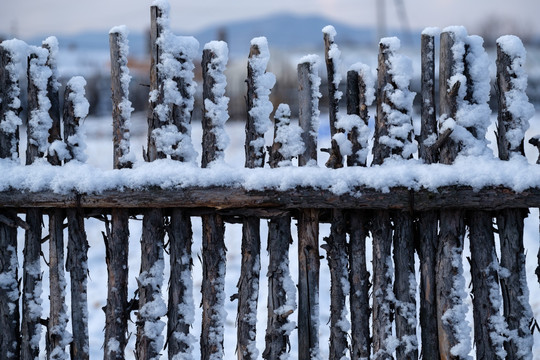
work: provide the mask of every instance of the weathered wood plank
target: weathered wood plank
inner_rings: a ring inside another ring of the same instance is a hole
[[[19,126],[22,122],[18,116],[22,109],[21,104],[18,98],[19,86],[18,81],[12,79],[18,79],[18,74],[15,74],[17,67],[14,56],[10,50],[0,45],[0,98],[3,100],[0,103],[0,122],[2,126],[0,130],[0,158],[18,159],[19,131]]]
[[[49,54],[46,65],[50,68],[52,72],[51,76],[48,80],[47,87],[47,96],[50,102],[51,106],[49,110],[49,116],[51,117],[52,123],[49,133],[48,143],[51,144],[56,141],[61,141],[61,114],[59,90],[60,84],[58,80],[57,60],[56,55],[58,51],[58,40],[54,37],[49,37],[43,42],[42,46],[49,51]],[[47,157],[49,163],[56,166],[62,164],[57,153],[49,151]]]
[[[318,189],[300,187],[287,190],[248,190],[240,188],[218,187],[175,189],[152,188],[120,191],[116,190],[105,191],[99,194],[59,194],[48,192],[0,192],[0,208],[24,209],[29,207],[52,208],[74,208],[79,207],[91,209],[125,208],[143,212],[139,209],[180,207],[191,209],[204,208],[226,210],[231,214],[236,208],[239,213],[247,212],[251,209],[270,210],[283,210],[313,208],[370,209],[383,209],[425,211],[429,210],[462,208],[471,209],[499,210],[509,208],[521,208],[540,207],[540,189],[527,189],[518,193],[506,187],[488,187],[478,190],[465,186],[449,186],[441,188],[436,192],[425,190],[414,191],[404,188],[392,188],[387,192],[361,187],[356,188],[349,194],[336,194]]]

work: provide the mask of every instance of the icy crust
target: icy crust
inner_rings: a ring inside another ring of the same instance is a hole
[[[3,175],[0,180],[0,191],[18,190],[35,192],[50,191],[60,194],[66,194],[75,191],[82,193],[98,193],[109,190],[130,189],[140,190],[152,187],[167,189],[179,189],[199,186],[203,187],[220,186],[258,190],[272,189],[280,191],[285,191],[299,187],[319,189],[327,189],[338,195],[356,192],[358,187],[366,187],[383,192],[389,192],[392,187],[403,187],[413,190],[425,189],[436,192],[439,187],[459,185],[470,186],[476,190],[492,186],[505,186],[517,192],[521,192],[527,189],[540,187],[540,168],[535,164],[529,164],[525,161],[505,161],[481,157],[458,157],[453,165],[435,164],[427,165],[418,160],[391,160],[380,166],[367,168],[357,167],[350,167],[342,169],[327,169],[311,167],[284,167],[272,169],[245,169],[222,163],[210,168],[203,168],[166,159],[161,159],[150,163],[138,162],[133,169],[111,170],[99,169],[87,164],[70,162],[61,167],[51,166],[45,161],[40,160],[31,165],[21,166],[6,159],[0,159],[0,171]]]
[[[392,105],[385,103],[381,104],[383,112],[386,116],[388,134],[380,137],[379,142],[392,149],[392,154],[399,154],[398,157],[406,159],[411,157],[417,150],[417,146],[413,142],[412,107],[414,98],[416,94],[408,89],[411,80],[412,68],[412,62],[409,58],[395,53],[400,47],[400,42],[398,38],[392,37],[390,38],[383,38],[380,43],[386,47],[388,52],[388,58],[387,63],[388,69],[388,73],[391,77],[391,82],[387,84],[383,90],[386,97]]]
[[[519,152],[519,148],[524,138],[525,133],[529,127],[529,121],[533,116],[535,111],[526,94],[527,84],[527,75],[525,69],[526,51],[521,40],[517,36],[508,35],[497,38],[497,43],[503,52],[509,56],[511,60],[511,64],[508,70],[511,77],[510,83],[511,89],[505,95],[508,110],[512,116],[511,128],[506,134],[506,138],[510,145],[510,154],[514,155]]]
[[[454,40],[454,44],[451,49],[453,54],[454,64],[451,77],[448,82],[447,91],[450,91],[459,81],[459,87],[456,100],[457,104],[457,111],[454,119],[443,113],[439,120],[440,133],[448,129],[452,129],[451,138],[460,145],[460,155],[487,156],[492,155],[487,146],[488,142],[485,137],[487,128],[490,124],[491,111],[488,104],[490,93],[490,70],[492,66],[483,47],[483,39],[477,36],[468,36],[465,28],[458,26],[444,28],[443,32],[451,32]],[[467,83],[471,83],[471,88],[467,91]]]
[[[48,148],[48,141],[49,131],[52,125],[52,120],[49,114],[51,104],[47,92],[47,86],[52,73],[51,69],[46,65],[49,53],[45,48],[32,47],[31,53],[35,56],[29,59],[29,69],[28,73],[34,86],[36,87],[37,94],[37,108],[31,111],[28,122],[29,130],[29,142],[33,145],[37,146],[39,152],[44,154]]]
[[[209,76],[213,78],[215,82],[211,91],[214,98],[215,102],[208,99],[204,100],[205,115],[211,120],[213,126],[212,131],[216,138],[216,159],[213,163],[224,162],[224,151],[228,145],[230,140],[225,130],[225,122],[229,119],[228,108],[229,98],[225,96],[225,91],[227,83],[224,73],[228,59],[228,48],[227,43],[220,41],[212,41],[204,45],[204,50],[210,50],[215,56],[211,60],[207,70]]]
[[[280,104],[275,114],[275,118],[280,120],[276,130],[276,135],[274,141],[281,144],[279,152],[283,157],[283,160],[279,162],[278,166],[292,166],[292,158],[296,157],[305,151],[305,145],[302,139],[302,130],[298,125],[290,123],[291,112],[289,106],[285,104]]]
[[[34,335],[30,340],[30,346],[35,349],[39,349],[39,344],[41,337],[41,324],[38,323],[42,315],[42,301],[41,297],[42,293],[41,268],[39,260],[29,264],[25,267],[25,271],[35,284],[33,292],[24,294],[25,298],[24,311],[26,311],[30,321],[35,323]]]
[[[440,28],[436,27],[425,27],[421,34],[424,35],[432,36],[433,37],[437,37],[439,36],[441,32]]]
[[[129,86],[131,78],[128,66],[129,45],[128,38],[129,31],[125,25],[121,25],[112,28],[109,33],[112,34],[118,34],[117,40],[118,38],[119,51],[118,62],[120,66],[120,80],[123,96],[119,105],[121,115],[123,123],[123,128],[128,131],[123,131],[123,136],[119,145],[122,155],[118,162],[125,164],[128,163],[133,163],[135,160],[135,155],[130,152],[130,134],[129,130],[131,126],[131,114],[134,110],[131,102],[129,99]]]
[[[312,107],[310,136],[314,139],[315,143],[317,142],[319,126],[319,119],[320,115],[319,104],[319,100],[322,96],[319,90],[321,83],[321,79],[318,73],[318,68],[320,65],[320,57],[314,54],[310,54],[303,57],[299,60],[299,64],[309,64],[309,78],[311,87],[311,91]]]

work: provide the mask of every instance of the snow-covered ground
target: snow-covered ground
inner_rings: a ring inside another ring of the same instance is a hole
[[[107,273],[105,261],[105,247],[101,233],[104,229],[104,224],[94,219],[89,219],[86,223],[86,229],[90,245],[89,260],[90,278],[88,282],[89,326],[91,353],[91,358],[102,358],[103,332],[105,321],[103,308],[106,304],[107,284]],[[241,224],[226,224],[225,242],[228,250],[227,254],[226,283],[225,287],[227,319],[225,323],[225,359],[231,359],[235,357],[236,334],[235,325],[237,302],[228,300],[231,295],[235,294],[241,266]],[[87,118],[84,124],[87,135],[87,145],[88,163],[103,169],[112,169],[112,131],[111,118]],[[539,241],[539,218],[538,209],[532,209],[525,223],[525,246],[527,254],[527,272],[530,291],[530,302],[536,319],[540,319],[540,288],[534,272],[537,262],[536,257]],[[194,243],[192,256],[194,261],[193,275],[196,318],[192,333],[198,339],[201,329],[200,288],[202,279],[201,254],[201,223],[199,218],[192,218]],[[322,358],[326,358],[328,354],[329,327],[328,323],[330,306],[329,297],[330,278],[326,260],[322,259],[321,264],[320,293],[320,341]],[[266,221],[261,221],[261,238],[262,244],[260,293],[258,311],[258,327],[257,342],[260,355],[264,348],[264,333],[266,326],[267,281],[265,276],[268,263],[266,252],[266,237],[267,225]],[[140,219],[130,221],[129,278],[129,297],[134,295],[140,264],[140,251],[141,223]],[[231,140],[225,154],[225,160],[229,165],[241,167],[244,163],[244,124],[237,122],[227,123],[226,130]],[[132,121],[132,149],[138,161],[142,161],[142,147],[146,145],[146,121],[145,114],[134,114]],[[319,148],[329,147],[328,114],[321,114],[319,141]],[[296,227],[293,221],[292,230],[294,240],[290,254],[291,274],[295,282],[297,278],[298,270],[296,243]],[[44,274],[43,316],[48,317],[48,268],[42,263]],[[134,358],[135,336],[135,314],[129,325],[132,334],[126,352],[127,358]],[[194,123],[193,128],[193,143],[200,159],[201,147],[200,141],[202,132],[199,123]],[[540,113],[531,120],[531,127],[527,133],[526,140],[532,136],[540,134]],[[535,343],[534,358],[540,360],[540,334],[537,330],[534,334]],[[297,334],[294,330],[291,336],[291,358],[296,360]],[[526,149],[530,163],[535,163],[538,152],[527,144]],[[329,232],[329,224],[320,224],[320,243]],[[163,294],[166,298],[169,267],[167,263],[165,270],[165,283],[163,287]],[[492,147],[496,145],[494,138],[494,124],[487,133]],[[324,164],[329,154],[319,153],[319,164]],[[367,264],[371,264],[371,246],[368,240]],[[23,249],[24,235],[20,231],[19,249]],[[195,345],[194,359],[199,357],[199,346]],[[465,245],[464,257],[469,256],[468,241]],[[48,258],[47,242],[43,247],[44,257]],[[266,141],[267,146],[271,141],[271,134],[267,133]],[[468,274],[468,263],[464,258],[465,273]],[[468,311],[468,320],[472,325],[472,312]],[[325,251],[320,248],[321,255],[325,256]]]

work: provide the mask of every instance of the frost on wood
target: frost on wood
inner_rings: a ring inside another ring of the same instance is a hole
[[[452,131],[450,136],[458,145],[458,154],[466,156],[492,156],[491,152],[487,147],[487,141],[485,137],[487,128],[490,124],[490,117],[491,111],[488,104],[490,93],[490,70],[491,64],[483,46],[483,40],[477,36],[468,36],[464,27],[450,27],[443,30],[443,33],[449,33],[453,41],[453,45],[451,49],[453,60],[453,66],[447,85],[444,89],[448,94],[454,94],[456,99],[455,118],[450,114],[442,113],[439,119],[439,133],[443,133],[447,130]]]
[[[387,158],[409,159],[416,152],[417,147],[413,140],[412,109],[412,105],[415,94],[409,90],[412,71],[412,63],[410,59],[395,53],[400,47],[400,41],[396,38],[383,38],[380,42],[378,86],[377,118],[375,132],[374,157],[373,164],[380,164]]]
[[[112,89],[113,105],[113,133],[114,139],[115,167],[128,167],[135,162],[135,155],[130,152],[130,140],[131,114],[133,110],[132,104],[129,98],[129,86],[131,79],[128,66],[128,57],[129,53],[128,36],[129,32],[126,26],[116,26],[110,30],[111,62],[117,62],[111,64]]]
[[[527,84],[527,76],[525,69],[526,51],[520,39],[515,36],[508,35],[497,38],[497,88],[499,93],[498,138],[499,155],[503,161],[517,154],[524,155],[524,148],[523,141],[525,134],[529,127],[529,121],[532,117],[535,111],[526,94]]]
[[[206,44],[203,51],[203,124],[203,168],[212,162],[224,162],[224,151],[229,143],[229,138],[225,130],[225,123],[228,119],[229,115],[227,110],[228,106],[229,98],[225,96],[225,91],[227,83],[224,73],[228,59],[228,47],[226,43],[222,41],[213,41]]]
[[[269,99],[270,93],[276,81],[275,75],[266,71],[270,56],[266,37],[259,37],[251,40],[251,45],[248,63],[248,77],[246,81],[248,86],[247,101],[248,118],[246,125],[246,167],[264,167],[265,149],[264,134],[271,128],[272,124],[269,117],[273,110],[273,106]]]

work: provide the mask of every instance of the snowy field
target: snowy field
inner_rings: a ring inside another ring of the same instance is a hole
[[[86,229],[90,245],[89,256],[90,278],[88,282],[89,325],[91,352],[91,358],[103,358],[103,332],[105,321],[103,308],[106,304],[107,284],[107,273],[105,261],[105,247],[101,233],[104,229],[104,224],[94,219],[89,219],[86,223]],[[226,224],[225,240],[227,250],[226,287],[225,285],[227,319],[225,323],[225,359],[235,358],[236,333],[235,326],[237,302],[228,300],[235,292],[241,264],[241,224]],[[88,163],[103,169],[112,169],[112,131],[111,118],[87,118],[84,125],[87,135],[87,145]],[[539,215],[537,209],[533,209],[525,222],[525,246],[527,254],[527,271],[531,303],[536,319],[540,319],[540,288],[534,272],[537,262],[536,258],[539,240]],[[194,265],[193,271],[196,318],[192,333],[198,339],[201,329],[200,289],[202,277],[201,256],[201,225],[200,218],[192,218],[194,239],[192,256]],[[267,316],[266,310],[267,282],[265,277],[267,266],[266,240],[267,222],[261,220],[261,276],[258,315],[258,329],[257,340],[260,359],[264,346],[264,334]],[[329,318],[329,295],[330,277],[327,263],[324,258],[321,262],[320,295],[320,336],[321,354],[323,358],[328,358]],[[129,296],[132,297],[135,291],[140,262],[141,216],[139,220],[130,220],[130,229],[131,239],[129,253]],[[241,167],[244,163],[244,124],[237,122],[227,123],[226,130],[232,142],[225,154],[225,161],[234,167]],[[132,149],[135,153],[138,161],[142,161],[142,147],[146,145],[146,121],[145,114],[133,114],[132,123]],[[329,147],[328,115],[322,114],[319,136],[319,148]],[[126,353],[128,359],[134,359],[135,338],[136,330],[133,313],[129,325],[131,333]],[[44,318],[48,317],[48,270],[46,264],[42,263],[44,274],[43,294]],[[298,273],[296,238],[290,252],[291,273],[295,282]],[[193,142],[198,153],[200,164],[201,132],[200,123],[194,123],[193,128]],[[540,112],[531,121],[531,126],[525,140],[540,133]],[[296,360],[297,334],[294,330],[291,336],[291,358]],[[540,359],[540,333],[535,332],[534,359]],[[527,144],[527,155],[531,163],[536,162],[537,150]],[[329,224],[320,224],[320,241],[329,234]],[[166,264],[163,297],[167,297],[168,257],[165,253]],[[469,254],[467,240],[464,253],[465,273],[468,274],[468,263],[465,259]],[[491,146],[496,146],[494,139],[494,129],[493,124],[489,131]],[[368,240],[367,249],[368,267],[371,263],[371,245]],[[324,164],[329,154],[319,153],[319,164]],[[24,247],[24,234],[20,231],[19,240],[19,250]],[[199,347],[198,342],[195,346],[194,359],[199,358]],[[48,258],[48,245],[42,247],[46,258]],[[271,134],[267,133],[266,145],[271,144]],[[296,226],[293,221],[292,234],[296,237]],[[472,325],[472,312],[469,310],[468,320]],[[325,251],[320,249],[321,256],[325,256]],[[25,147],[24,142],[21,146],[21,152]],[[474,356],[474,348],[470,355]],[[468,277],[467,284],[471,283]]]

